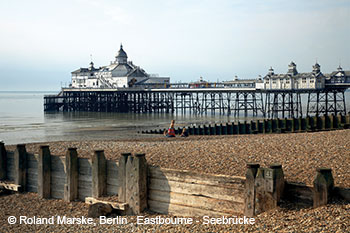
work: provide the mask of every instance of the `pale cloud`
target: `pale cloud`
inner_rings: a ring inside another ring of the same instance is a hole
[[[93,7],[96,12],[101,12],[106,16],[107,20],[108,20],[122,24],[130,25],[132,21],[132,17],[131,14],[121,7],[120,6],[118,1],[98,0],[75,0],[83,4],[89,5],[89,6]]]
[[[350,24],[350,2],[341,0],[335,1],[325,0],[289,1],[268,0],[264,1],[224,0],[213,1],[207,0],[171,0],[167,1],[157,0],[147,1],[97,0],[49,1],[41,0],[25,1],[13,0],[2,4],[0,11],[0,66],[3,76],[15,69],[19,71],[30,70],[23,82],[31,79],[27,77],[38,77],[42,69],[59,71],[69,77],[71,71],[79,67],[87,66],[91,53],[97,66],[108,64],[112,60],[122,41],[129,58],[149,72],[172,76],[172,80],[194,80],[202,75],[209,80],[230,79],[235,75],[244,78],[251,78],[266,74],[268,67],[273,66],[277,72],[285,72],[288,64],[292,59],[296,62],[300,71],[309,71],[317,56],[323,72],[329,72],[335,69],[341,60],[345,69],[350,69]],[[55,82],[67,81],[55,76]]]

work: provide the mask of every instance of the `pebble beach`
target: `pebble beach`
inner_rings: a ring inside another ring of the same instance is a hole
[[[103,149],[107,159],[119,159],[121,153],[127,152],[136,153],[145,153],[148,163],[153,166],[194,171],[201,173],[219,174],[241,176],[245,175],[245,166],[247,162],[257,162],[263,167],[273,163],[282,163],[286,180],[311,185],[318,167],[331,167],[336,186],[350,187],[350,130],[339,130],[309,133],[254,135],[216,136],[191,136],[187,138],[165,138],[157,136],[153,138],[120,140],[116,141],[74,141],[27,144],[27,152],[37,153],[41,144],[49,145],[52,155],[64,155],[68,147],[76,147],[80,157],[90,157],[94,150]],[[201,224],[183,225],[136,225],[135,217],[127,216],[129,224],[121,226],[105,225],[88,226],[84,225],[47,225],[43,226],[27,225],[9,225],[6,220],[9,215],[19,216],[23,211],[28,216],[51,216],[56,215],[77,216],[87,216],[88,206],[81,202],[67,203],[61,200],[43,200],[33,193],[26,193],[22,194],[0,194],[0,213],[0,223],[5,231],[13,232],[34,230],[54,232],[81,231],[170,232],[227,232],[250,231],[257,232],[266,231],[273,232],[277,231],[294,232],[350,232],[350,204],[339,200],[332,200],[330,204],[317,209],[300,207],[290,203],[282,203],[279,208],[257,215],[255,225],[205,225]],[[13,150],[15,145],[7,145],[7,150]],[[145,213],[146,216],[159,216],[152,213]]]
[[[68,147],[76,147],[79,157],[90,157],[94,150],[103,149],[107,159],[118,160],[121,153],[127,152],[134,153],[145,153],[148,164],[159,167],[194,171],[202,173],[244,176],[246,169],[246,163],[253,162],[259,163],[263,167],[273,163],[278,163],[282,164],[286,180],[311,185],[318,167],[331,167],[336,186],[350,187],[350,130],[339,130],[308,133],[302,133],[255,135],[213,136],[191,136],[187,138],[166,138],[158,136],[154,138],[111,141],[71,141],[27,144],[27,152],[38,153],[40,145],[49,145],[51,154],[64,156]],[[15,146],[7,146],[7,150],[14,150]]]

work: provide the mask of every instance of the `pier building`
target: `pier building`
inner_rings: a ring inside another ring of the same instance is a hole
[[[137,86],[143,88],[158,87],[162,87],[170,83],[170,77],[160,77],[156,75],[152,75],[148,74],[145,70],[138,66],[134,65],[132,61],[128,61],[128,57],[126,52],[124,50],[122,44],[114,60],[109,65],[96,68],[91,60],[88,68],[80,68],[72,72],[72,77],[71,88],[128,88]]]
[[[170,83],[170,78],[151,75],[132,63],[121,45],[114,61],[110,65],[96,68],[91,61],[89,68],[81,68],[72,72],[72,82],[69,87],[64,87],[58,95],[49,95],[44,97],[44,111],[84,111],[107,112],[125,112],[146,113],[153,112],[176,113],[213,114],[218,113],[240,117],[257,116],[269,118],[286,117],[297,117],[326,114],[346,114],[345,91],[350,88],[350,71],[345,71],[339,66],[336,71],[327,74],[322,72],[320,64],[316,62],[312,67],[312,71],[299,73],[296,64],[292,61],[288,66],[287,73],[277,74],[271,67],[265,76],[252,79],[240,79],[236,76],[233,80],[218,82],[208,82],[201,77],[198,81],[186,83]],[[303,113],[302,96],[307,100],[306,114]]]

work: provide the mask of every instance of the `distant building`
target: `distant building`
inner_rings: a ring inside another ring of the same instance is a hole
[[[278,90],[285,89],[323,89],[325,86],[326,76],[320,71],[320,66],[317,62],[313,67],[312,72],[304,73],[298,73],[295,62],[291,62],[288,67],[288,72],[285,74],[275,74],[271,66],[267,75],[263,78],[264,84],[263,86],[265,90],[274,89]],[[258,86],[262,87],[261,84]]]
[[[330,74],[326,74],[326,83],[349,83],[350,81],[350,71],[344,71],[340,65],[339,66],[337,69],[337,71],[335,71]]]
[[[110,65],[101,67],[96,69],[93,62],[90,63],[89,68],[81,68],[72,72],[72,79],[71,88],[125,88],[138,87],[147,88],[164,87],[170,83],[170,77],[159,77],[152,75],[147,74],[143,69],[138,66],[134,65],[132,62],[127,60],[128,57],[121,44],[120,49],[115,57],[115,61],[112,61]]]

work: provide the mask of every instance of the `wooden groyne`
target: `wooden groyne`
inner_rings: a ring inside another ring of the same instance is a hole
[[[212,124],[192,125],[185,127],[190,135],[228,135],[251,134],[281,133],[311,132],[329,130],[346,129],[350,128],[350,113],[344,115],[340,114],[336,115],[332,114],[332,115],[317,116],[301,118],[268,119],[251,121],[219,123]],[[162,128],[163,129],[158,129],[142,131],[143,134],[163,134],[166,129]],[[178,127],[174,130],[177,135],[181,134],[183,127]]]
[[[25,145],[17,145],[15,151],[6,151],[4,143],[0,143],[0,189],[8,189],[19,192],[36,192],[42,198],[50,198],[63,199],[68,202],[75,200],[80,200],[89,203],[108,203],[114,208],[121,210],[126,214],[139,214],[147,209],[151,210],[157,213],[185,216],[219,216],[241,214],[248,216],[253,216],[277,207],[281,200],[288,200],[295,203],[316,207],[326,205],[332,196],[350,201],[350,189],[346,188],[335,187],[331,168],[315,168],[316,175],[312,186],[289,182],[284,179],[284,172],[281,164],[272,164],[268,167],[262,167],[257,163],[247,163],[245,176],[233,176],[198,173],[193,171],[161,168],[148,165],[145,154],[139,154],[123,153],[119,161],[105,159],[104,150],[96,150],[91,158],[79,158],[76,148],[69,148],[65,156],[58,156],[52,155],[48,146],[41,146],[38,152],[33,154],[26,151]],[[116,197],[115,202],[102,201],[100,196]]]

